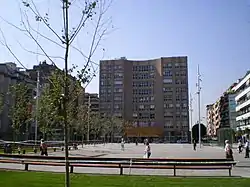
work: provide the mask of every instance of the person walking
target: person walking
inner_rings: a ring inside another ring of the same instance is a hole
[[[197,144],[195,138],[193,141],[193,150],[196,151]]]
[[[123,138],[121,140],[121,150],[124,151],[125,149],[125,142]]]
[[[239,138],[238,143],[238,149],[239,155],[242,151],[242,147],[243,147],[241,140]]]
[[[247,139],[245,145],[245,158],[249,158],[249,139]]]
[[[234,160],[233,157],[233,152],[231,147],[229,143],[229,140],[226,140],[225,143],[225,147],[226,159],[233,160]]]
[[[144,153],[144,158],[150,158],[151,154],[151,148],[149,144],[149,142],[144,143],[146,144],[145,150]]]

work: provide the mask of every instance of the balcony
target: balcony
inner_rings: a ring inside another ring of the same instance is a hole
[[[250,105],[250,97],[249,99],[242,102],[237,106],[236,107],[236,112],[240,111],[241,109],[245,107]]]
[[[236,116],[236,121],[239,121],[244,120],[250,118],[250,112],[249,112],[247,113],[246,113],[237,117]]]
[[[247,86],[246,87],[246,88],[238,93],[238,94],[235,98],[236,102],[237,101],[249,92],[250,92],[250,85],[249,85]]]

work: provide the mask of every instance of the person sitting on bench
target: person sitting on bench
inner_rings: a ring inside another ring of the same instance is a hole
[[[43,155],[48,156],[47,147],[47,146],[43,139],[41,139],[40,149],[42,157]]]

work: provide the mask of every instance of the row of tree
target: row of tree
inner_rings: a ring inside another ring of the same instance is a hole
[[[31,126],[37,120],[39,132],[43,138],[51,139],[53,136],[55,139],[55,133],[58,129],[62,134],[64,131],[64,103],[67,98],[67,118],[70,140],[87,140],[88,138],[93,139],[108,138],[110,139],[105,141],[113,141],[116,135],[122,136],[123,132],[123,121],[117,117],[111,116],[102,116],[97,112],[93,112],[88,109],[88,104],[83,103],[84,94],[80,82],[69,77],[69,97],[65,98],[63,94],[64,72],[60,70],[53,72],[47,80],[49,83],[41,85],[38,104],[36,102],[36,94],[31,91],[35,86],[31,88],[24,82],[17,83],[10,88],[9,95],[12,101],[7,103],[14,103],[8,106],[9,110],[9,117],[11,120],[15,140],[18,140],[26,134],[26,139],[31,138],[35,138],[32,132],[33,137],[29,136],[31,130]],[[3,106],[4,97],[0,96],[0,113]]]

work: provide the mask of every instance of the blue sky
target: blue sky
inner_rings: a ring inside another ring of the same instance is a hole
[[[101,58],[110,59],[124,56],[130,59],[150,59],[171,56],[188,56],[189,70],[189,84],[190,92],[194,94],[196,91],[196,75],[197,65],[199,64],[202,77],[202,90],[201,94],[202,112],[202,116],[205,116],[205,105],[214,102],[234,81],[243,76],[250,67],[249,57],[250,47],[250,2],[247,0],[149,0],[115,0],[109,10],[107,17],[112,15],[112,23],[116,29],[103,40],[93,59],[98,62]],[[32,55],[21,49],[17,41],[30,49],[36,49],[35,44],[25,38],[24,34],[12,28],[2,20],[0,20],[0,26],[4,33],[6,39],[13,50],[25,65],[26,67],[30,68],[35,64],[37,60],[44,60],[43,56]],[[59,32],[61,20],[59,0],[34,0],[42,11],[50,10],[50,22]],[[20,25],[20,16],[18,0],[3,1],[0,8],[1,16],[15,24]],[[0,45],[0,62],[11,61],[16,61],[3,46]],[[83,34],[77,41],[77,46],[81,47],[83,51],[87,50],[89,45],[88,35]],[[81,56],[71,53],[70,60],[82,67],[84,62]],[[87,88],[88,92],[98,92],[98,78],[95,78]],[[54,55],[60,55],[61,53],[58,49],[46,43],[41,38],[41,43],[46,44],[46,49]],[[194,95],[194,120],[197,120],[197,110],[196,95]],[[80,17],[74,12],[72,15],[72,23]],[[50,33],[40,26],[40,31],[49,35]],[[62,62],[58,61],[58,65],[62,68]],[[103,55],[102,48],[106,49]],[[36,23],[31,21],[36,27]]]

